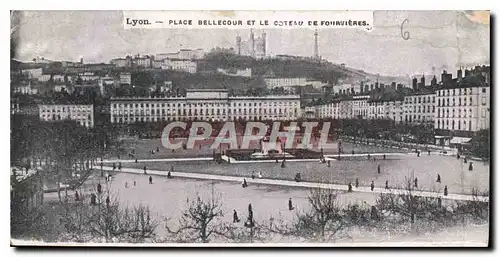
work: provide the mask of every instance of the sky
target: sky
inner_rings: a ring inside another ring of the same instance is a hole
[[[490,40],[489,15],[460,11],[374,11],[374,28],[372,32],[354,29],[319,29],[319,53],[323,58],[338,64],[343,63],[350,67],[376,74],[400,76],[425,75],[439,74],[444,69],[454,71],[460,66],[488,65],[490,61]],[[109,62],[111,58],[123,57],[129,54],[152,54],[168,52],[176,52],[180,48],[203,48],[206,52],[215,47],[235,47],[235,36],[240,35],[244,41],[249,37],[250,30],[208,29],[152,29],[148,30],[140,29],[125,30],[122,25],[123,19],[121,11],[32,11],[21,13],[17,28],[16,33],[19,45],[16,56],[18,60],[28,61],[38,56],[53,60],[63,60],[78,61],[82,56],[85,62]],[[282,54],[312,56],[314,45],[313,29],[267,29],[267,55]],[[409,32],[410,38],[406,41],[401,34],[401,25],[407,19],[403,29]],[[256,30],[257,36],[264,31]]]

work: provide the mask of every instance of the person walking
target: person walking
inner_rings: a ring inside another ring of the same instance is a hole
[[[122,167],[121,162],[119,162],[118,166],[118,170],[121,171]]]
[[[153,184],[153,181],[152,176],[149,176],[149,184]]]
[[[240,220],[238,216],[237,212],[234,208],[233,213],[233,223],[235,223],[240,222]]]
[[[246,179],[244,179],[242,185],[243,188],[246,188],[248,185]]]
[[[80,200],[79,197],[78,191],[75,191],[75,201],[78,202]]]
[[[251,203],[248,206],[248,221],[252,223],[253,225],[253,209]]]
[[[91,205],[95,205],[96,203],[96,195],[93,193],[91,193],[90,203]]]
[[[386,180],[385,185],[385,189],[389,189],[388,182],[388,180]]]
[[[350,181],[348,184],[348,192],[352,192],[352,185]]]
[[[262,179],[263,177],[263,176],[261,172],[262,171],[259,171],[258,176],[259,179]]]
[[[253,179],[255,179],[255,175],[253,170],[252,172],[251,177]]]
[[[143,167],[144,172],[145,176],[147,174],[146,170],[146,166]]]
[[[371,181],[371,186],[370,184],[371,190],[372,191],[374,191],[374,181]]]
[[[377,173],[380,174],[381,174],[381,172],[380,165],[378,165],[377,169]]]
[[[359,185],[359,181],[358,178],[356,178],[355,182],[355,186],[357,189]]]
[[[469,171],[473,171],[473,163],[471,162],[470,161],[469,168],[468,167]]]
[[[418,180],[416,177],[414,180],[414,184],[415,188],[418,188]]]
[[[290,211],[293,210],[294,210],[293,203],[292,205],[292,200],[293,199],[289,198],[288,205]]]
[[[448,194],[448,190],[447,185],[445,185],[444,190],[444,196],[447,196]]]
[[[441,178],[439,173],[437,176],[437,180],[436,181],[437,183],[441,183]]]
[[[102,187],[100,183],[97,185],[97,190],[98,194],[101,194],[102,192]]]
[[[117,170],[116,169],[116,163],[113,163],[113,171]]]
[[[135,182],[134,180],[133,185],[136,186],[136,181]]]
[[[109,194],[106,199],[106,204],[108,208],[110,205],[110,201]]]

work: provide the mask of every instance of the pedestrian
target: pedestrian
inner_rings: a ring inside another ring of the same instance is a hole
[[[418,180],[416,177],[414,181],[415,188],[418,188]]]
[[[276,163],[280,162],[278,160],[278,159],[276,159]]]
[[[429,149],[428,151],[428,155],[430,156],[431,155],[431,151]]]
[[[144,166],[143,171],[144,169],[144,174],[147,174],[146,170],[146,166]]]
[[[248,185],[246,179],[244,179],[242,185],[243,188],[246,188]]]
[[[467,163],[467,159],[468,158],[464,157],[464,163]]]
[[[352,192],[352,185],[350,181],[348,184],[348,192]]]
[[[108,208],[110,205],[110,201],[109,194],[106,199],[106,204]]]
[[[152,176],[149,176],[149,184],[153,184],[153,181]]]
[[[236,223],[240,221],[240,220],[237,213],[235,209],[233,211],[233,223]]]
[[[293,203],[292,205],[292,200],[293,199],[289,198],[288,205],[290,211],[293,210],[294,210]]]
[[[437,183],[441,183],[441,178],[439,174],[437,176],[437,180],[436,181]]]
[[[444,192],[444,196],[447,196],[448,194],[448,190],[447,185],[445,185]]]
[[[80,200],[79,197],[78,191],[75,191],[75,201],[78,202]]]
[[[420,157],[420,153],[422,152],[418,151],[417,153],[417,157]]]
[[[328,160],[327,165],[327,167],[331,167],[331,163],[330,160]]]
[[[381,172],[380,165],[378,165],[377,169],[377,173],[380,174],[381,174]]]
[[[371,206],[371,210],[370,213],[371,219],[375,220],[378,219],[378,214],[377,210],[375,206]]]
[[[359,185],[359,181],[358,178],[356,178],[355,182],[355,186],[357,189]]]
[[[371,185],[370,188],[371,186],[371,191],[374,191],[374,181],[371,181]]]
[[[386,160],[386,155],[384,153],[383,158],[383,160]]]
[[[251,203],[248,205],[248,220],[253,221],[253,209]]]
[[[172,178],[171,172],[169,171],[167,175],[167,178]]]
[[[156,152],[159,152],[159,147],[157,147],[156,150]]]
[[[135,163],[138,163],[138,161],[136,157],[135,159]]]
[[[113,171],[117,170],[116,169],[116,163],[113,163]]]
[[[121,162],[119,162],[118,166],[118,170],[121,171],[122,167]]]
[[[136,181],[135,182],[134,180],[133,185],[136,186]]]
[[[468,167],[469,171],[472,171],[473,169],[473,163],[471,162],[470,161],[469,168]]]
[[[369,153],[367,156],[368,161],[369,160],[370,160],[371,157]]]
[[[352,151],[352,155],[356,154],[355,153],[353,149]]]
[[[302,181],[301,180],[301,176],[300,173],[296,173],[295,177],[295,181],[298,182]]]
[[[96,203],[96,195],[93,193],[91,193],[91,197],[90,202],[91,205],[95,205]]]
[[[388,180],[386,180],[385,187],[385,189],[389,189],[388,182]]]
[[[125,188],[128,188],[128,182],[125,182]]]
[[[102,192],[102,187],[100,183],[97,185],[97,190],[98,194],[101,194]]]
[[[263,177],[263,176],[261,172],[262,171],[259,171],[258,176],[259,179],[262,179]]]
[[[460,159],[460,154],[457,153],[457,160]]]

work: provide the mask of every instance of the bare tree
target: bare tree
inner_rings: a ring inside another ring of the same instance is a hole
[[[111,197],[108,202],[100,201],[94,206],[81,203],[76,203],[67,204],[66,210],[60,222],[66,232],[63,238],[69,241],[86,242],[95,239],[101,239],[107,242],[112,242],[116,241],[133,243],[144,242],[149,239],[154,239],[157,223],[151,216],[149,208],[141,205],[136,206],[132,208],[122,207],[117,199]]]
[[[414,192],[416,188],[414,184],[414,179],[411,177],[405,177],[404,192],[399,194],[381,194],[376,202],[376,208],[382,212],[386,212],[390,216],[397,219],[398,217],[409,220],[412,228],[417,219],[441,223],[449,222],[452,214],[443,206],[441,197],[424,197],[415,195]],[[391,222],[396,222],[393,218]]]
[[[222,204],[219,199],[213,196],[213,193],[211,199],[207,201],[203,200],[198,194],[195,200],[186,200],[189,204],[188,208],[183,212],[179,222],[179,226],[177,230],[172,230],[168,225],[168,218],[166,221],[165,227],[169,233],[177,237],[177,241],[188,242],[196,242],[200,240],[204,243],[208,243],[210,241],[210,237],[214,234],[219,234],[223,233],[217,230],[221,228],[217,224],[217,218],[223,217]]]
[[[311,239],[319,241],[329,241],[343,228],[345,224],[343,220],[341,207],[337,200],[337,193],[333,190],[329,189],[315,188],[317,189],[312,189],[308,198],[311,208],[309,212],[297,214],[297,219],[291,227],[287,226],[279,228],[275,224],[273,231],[288,235],[292,235],[307,239]]]

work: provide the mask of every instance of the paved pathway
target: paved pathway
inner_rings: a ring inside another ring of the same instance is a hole
[[[247,178],[248,185],[255,184],[273,185],[309,188],[321,188],[348,191],[347,185],[309,182],[298,182],[285,180],[265,179],[255,179]],[[425,197],[439,197],[443,199],[456,200],[478,201],[489,202],[489,197],[458,194],[449,194],[445,196],[441,193],[437,192],[419,191],[414,191],[412,194]],[[241,183],[243,181],[243,177],[233,176],[227,176],[208,174],[178,172],[172,172],[172,176],[176,177],[198,179],[213,180],[235,182]],[[370,187],[359,187],[357,188],[353,186],[352,191],[355,192],[360,192],[376,194],[406,194],[407,190],[398,189],[373,188],[375,189],[371,191]],[[121,172],[137,174],[144,174],[143,169],[129,168],[122,168]],[[146,170],[148,175],[153,175],[166,176],[168,171],[152,170]],[[103,170],[109,171],[113,170],[112,167],[108,167],[104,166]]]

